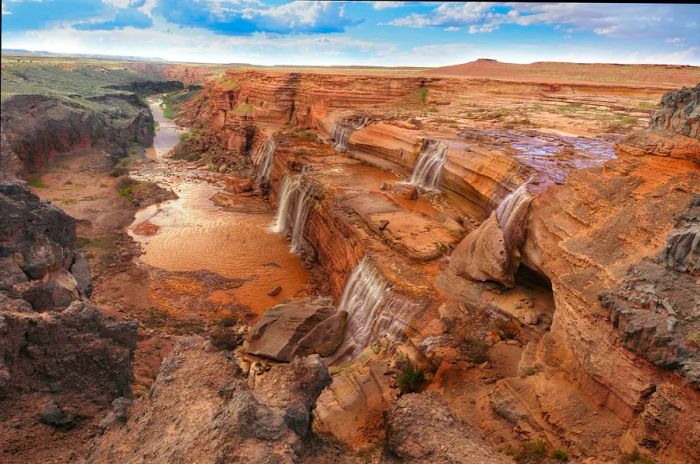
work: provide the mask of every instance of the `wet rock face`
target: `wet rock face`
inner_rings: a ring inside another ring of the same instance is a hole
[[[181,339],[161,366],[161,370],[149,396],[139,400],[130,407],[126,424],[116,421],[106,424],[106,431],[87,460],[91,463],[181,462],[211,462],[290,463],[298,462],[309,427],[310,413],[321,390],[330,383],[330,375],[318,356],[297,359],[290,364],[278,365],[249,380],[235,364],[203,338],[195,336]]]
[[[620,286],[614,290],[600,295],[601,304],[608,309],[611,322],[619,331],[625,347],[660,367],[681,371],[691,386],[700,390],[700,315],[696,301],[700,291],[698,259],[700,255],[700,196],[695,196],[687,210],[681,214],[656,262],[646,260],[630,268]]]
[[[470,426],[451,413],[449,409],[436,392],[403,395],[386,415],[387,439],[387,448],[392,455],[402,459],[401,462],[420,463],[449,463],[458,462],[466,464],[497,463],[513,462],[507,457],[500,455],[489,447]]]

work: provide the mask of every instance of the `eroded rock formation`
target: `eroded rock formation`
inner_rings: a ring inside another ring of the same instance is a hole
[[[126,423],[115,422],[106,430],[87,460],[91,463],[134,463],[146,460],[157,462],[172,462],[180,459],[189,462],[242,462],[261,463],[265,462],[296,463],[303,452],[304,439],[309,432],[311,411],[320,392],[330,381],[330,375],[317,356],[297,358],[290,364],[273,366],[265,372],[247,378],[232,360],[201,337],[190,337],[179,340],[168,358],[163,362],[159,375],[148,396],[136,402],[130,407]]]

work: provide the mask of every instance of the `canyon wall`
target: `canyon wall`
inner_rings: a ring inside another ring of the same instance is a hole
[[[27,70],[20,65],[2,65],[3,88],[1,128],[3,141],[0,163],[3,172],[12,171],[13,175],[25,176],[39,171],[59,154],[95,146],[115,158],[124,157],[132,145],[147,146],[152,144],[154,133],[153,119],[142,95],[183,89],[182,82],[166,80],[158,76],[163,69],[142,70],[143,73],[113,69],[97,70],[89,68],[72,69],[46,65]],[[21,161],[21,168],[15,161]]]
[[[523,361],[535,374],[499,380],[490,397],[493,404],[520,405],[531,413],[518,425],[584,455],[593,452],[608,457],[639,447],[670,462],[686,462],[685,442],[698,449],[696,369],[692,346],[682,339],[695,331],[696,318],[681,300],[690,294],[670,285],[669,269],[651,272],[643,266],[663,249],[697,249],[696,240],[679,230],[666,245],[676,215],[686,211],[698,184],[695,89],[665,97],[649,128],[624,140],[613,150],[614,138],[565,136],[526,129],[472,128],[425,118],[425,105],[449,105],[464,95],[498,98],[505,94],[533,100],[584,101],[609,105],[616,98],[632,93],[646,98],[660,89],[584,84],[497,83],[481,80],[376,76],[367,80],[353,76],[288,73],[231,72],[208,83],[198,98],[185,105],[180,122],[194,125],[198,148],[217,149],[216,163],[229,165],[258,151],[274,134],[276,146],[269,184],[270,200],[276,205],[284,176],[305,176],[317,185],[304,229],[309,264],[317,263],[327,276],[324,290],[339,299],[352,271],[363,257],[371,257],[396,291],[429,302],[424,309],[409,317],[404,329],[416,346],[431,329],[439,304],[451,298],[435,290],[436,269],[430,262],[450,253],[459,238],[491,215],[465,246],[451,257],[456,267],[481,266],[489,258],[497,258],[491,272],[464,272],[477,302],[485,287],[470,283],[474,278],[518,286],[517,268],[522,265],[551,282],[554,304],[551,328],[526,350],[532,358]],[[462,226],[437,253],[422,251],[426,239],[413,230],[397,239],[398,215],[412,217],[412,208],[389,206],[404,189],[390,183],[409,178],[423,146],[433,139],[448,145],[439,188],[444,192],[431,205]],[[322,420],[334,421],[328,411],[353,407],[340,386],[335,392],[322,395]],[[650,306],[648,297],[639,304],[635,286],[661,285],[660,298]],[[511,209],[506,199],[527,182],[531,187],[525,201],[514,201]],[[380,192],[381,171],[362,168],[365,163],[394,173],[386,189]],[[672,410],[683,411],[673,423],[654,422]],[[635,319],[634,313],[666,311],[658,317]],[[596,445],[594,436],[604,430],[607,436]],[[577,433],[577,420],[590,421]],[[680,276],[675,281],[693,283],[692,278]],[[664,140],[660,151],[655,140]]]

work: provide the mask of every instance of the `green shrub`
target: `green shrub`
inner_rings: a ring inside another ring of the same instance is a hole
[[[428,93],[429,93],[428,89],[424,87],[420,87],[417,91],[418,98],[420,99],[421,104],[426,105],[427,103],[428,97]]]
[[[398,380],[399,386],[402,393],[415,393],[421,391],[422,388],[425,382],[425,376],[423,370],[414,367],[409,365],[403,369],[402,373],[399,375]]]
[[[29,185],[34,188],[45,188],[48,186],[47,185],[43,183],[42,176],[43,175],[38,174],[37,175],[31,176],[28,181]]]
[[[557,448],[552,451],[551,456],[554,459],[558,461],[567,462],[569,461],[568,455],[564,450]]]
[[[130,182],[125,184],[118,188],[118,195],[125,198],[131,198],[131,195],[134,188],[136,184],[135,182]]]
[[[126,166],[122,164],[118,164],[110,171],[109,175],[112,177],[120,177],[128,174],[129,170]]]
[[[518,451],[514,456],[516,461],[521,464],[540,463],[547,457],[546,448],[546,443],[542,440],[535,440],[533,441],[528,441],[523,443]]]

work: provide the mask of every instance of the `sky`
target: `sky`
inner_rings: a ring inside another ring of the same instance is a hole
[[[137,56],[187,62],[315,65],[434,66],[456,64],[484,58],[517,63],[548,61],[679,64],[700,65],[700,4],[615,4],[440,2],[344,2],[233,0],[2,0],[2,47],[55,52]]]

